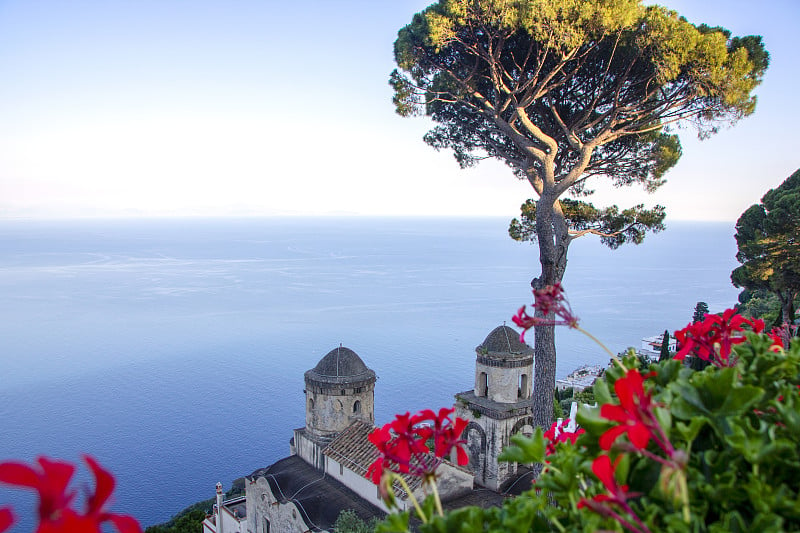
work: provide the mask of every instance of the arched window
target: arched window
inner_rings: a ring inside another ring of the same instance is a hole
[[[521,374],[520,376],[519,383],[518,396],[520,399],[524,399],[528,398],[528,387],[529,389],[528,380],[528,374]]]
[[[357,414],[361,412],[361,405],[360,401],[356,400],[353,405],[353,413]]]
[[[314,402],[313,398],[309,398],[308,403],[309,410],[313,410],[314,408]]]
[[[476,396],[484,396],[482,397],[488,396],[488,376],[486,372],[481,372],[479,375],[478,385],[478,389],[476,392]]]

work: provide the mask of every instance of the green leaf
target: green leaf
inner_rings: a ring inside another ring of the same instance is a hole
[[[599,406],[608,403],[612,403],[613,399],[609,389],[608,385],[604,379],[597,379],[593,385],[595,398]]]
[[[401,512],[399,513],[394,513],[387,515],[385,519],[376,525],[376,533],[403,533],[408,531],[409,517],[409,512]]]
[[[684,381],[676,382],[672,385],[675,398],[674,402],[671,406],[672,414],[680,419],[689,420],[697,416],[706,416],[716,430],[722,434],[729,433],[730,428],[726,418],[743,415],[763,396],[764,392],[762,388],[749,385],[740,385],[738,377],[738,369],[734,368],[712,369],[706,371],[694,373],[689,382]]]
[[[512,444],[505,448],[499,457],[499,460],[507,462],[515,462],[525,464],[536,463],[540,463],[544,461],[546,449],[546,440],[543,436],[543,432],[541,427],[537,427],[534,433],[530,438],[520,433],[513,435],[510,440]]]
[[[480,507],[471,506],[457,509],[447,513],[444,517],[436,516],[427,524],[420,525],[419,529],[421,533],[446,533],[469,532],[479,532],[484,530],[484,524],[492,514]]]
[[[677,421],[674,427],[675,431],[687,442],[691,442],[696,438],[700,431],[708,422],[707,416],[698,416],[690,419],[690,421],[688,425],[680,421]]]
[[[669,408],[663,407],[656,407],[653,412],[658,423],[664,432],[666,437],[669,439],[671,431],[672,425],[672,417]]]
[[[579,426],[584,429],[589,434],[598,438],[604,432],[610,427],[613,423],[599,414],[601,410],[600,405],[593,407],[591,406],[581,405],[578,410],[576,416],[576,420]]]

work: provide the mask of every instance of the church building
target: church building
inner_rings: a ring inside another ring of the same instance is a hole
[[[367,438],[374,429],[374,390],[377,376],[353,350],[339,345],[324,356],[315,367],[305,373],[305,426],[295,429],[290,444],[290,455],[245,477],[246,496],[244,502],[237,501],[236,525],[228,519],[225,502],[217,504],[227,519],[206,520],[203,533],[245,533],[238,523],[246,521],[246,533],[330,531],[341,511],[351,510],[366,522],[373,517],[382,518],[388,511],[367,471],[379,454]],[[456,394],[456,415],[469,421],[463,437],[468,441],[469,465],[464,468],[443,459],[437,468],[437,486],[445,507],[453,509],[467,505],[493,506],[502,504],[503,499],[530,488],[530,470],[523,466],[499,462],[497,458],[515,432],[532,433],[531,400],[533,349],[519,341],[519,334],[506,325],[492,331],[476,349],[475,389]],[[405,480],[416,498],[424,499],[420,480],[409,475]],[[400,509],[410,507],[408,495],[399,484],[393,488]],[[215,528],[217,523],[226,531]]]

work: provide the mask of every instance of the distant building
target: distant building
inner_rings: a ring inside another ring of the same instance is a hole
[[[203,529],[203,533],[245,533],[247,528],[245,495],[223,501],[223,492],[221,483],[217,483],[216,488],[216,502],[211,515],[207,516],[202,525]]]
[[[656,361],[659,357],[664,335],[660,335],[643,338],[639,352],[647,357],[648,359]],[[678,349],[677,345],[677,341],[674,336],[670,336],[668,343],[668,349],[672,354],[676,353]]]
[[[594,381],[603,374],[604,370],[602,366],[597,365],[593,366],[584,366],[577,369],[572,372],[565,377],[556,381],[556,389],[562,390],[571,388],[575,392],[579,392],[593,385]]]

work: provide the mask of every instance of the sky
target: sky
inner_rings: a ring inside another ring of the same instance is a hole
[[[460,170],[451,153],[434,151],[421,140],[433,123],[424,118],[402,118],[394,113],[388,77],[394,66],[392,47],[398,30],[429,4],[429,0],[313,0],[302,2],[255,0],[0,0],[0,201],[0,218],[42,218],[119,216],[380,215],[515,217],[532,190],[500,162],[487,161],[470,170]],[[793,33],[800,22],[799,0],[666,0],[660,3],[676,10],[692,22],[724,26],[737,35],[762,34],[772,63],[759,90],[756,114],[700,143],[691,129],[681,131],[684,155],[661,189],[650,195],[639,188],[615,189],[597,183],[596,205],[664,204],[671,220],[735,221],[746,208],[800,167],[800,142],[793,133],[800,117],[796,95],[800,66]]]

